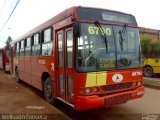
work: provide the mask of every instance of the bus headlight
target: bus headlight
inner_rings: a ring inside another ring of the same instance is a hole
[[[98,87],[94,87],[94,90],[93,88],[94,92],[98,92],[99,91]]]
[[[140,82],[137,82],[137,85],[138,87],[142,85],[142,82],[138,81]]]
[[[90,88],[86,88],[85,91],[86,94],[90,94],[91,93],[91,89]]]

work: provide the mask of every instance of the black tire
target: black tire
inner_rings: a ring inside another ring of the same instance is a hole
[[[44,95],[47,102],[53,105],[55,104],[54,92],[53,83],[52,79],[49,77],[47,78],[46,79],[44,85]]]
[[[152,67],[148,66],[143,68],[145,69],[143,70],[145,78],[146,77],[152,77],[153,75],[153,71]]]
[[[17,83],[20,83],[21,81],[19,78],[19,76],[18,67],[15,71],[15,78]]]

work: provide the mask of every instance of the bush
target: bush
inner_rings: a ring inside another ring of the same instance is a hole
[[[142,37],[141,38],[141,45],[142,53],[145,58],[155,58],[160,57],[160,41],[153,42],[152,43],[150,38]]]

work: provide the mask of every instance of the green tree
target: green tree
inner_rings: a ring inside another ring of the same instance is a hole
[[[160,42],[158,41],[153,43],[152,44],[152,57],[156,58],[159,57],[160,57]]]
[[[145,58],[151,57],[152,49],[152,44],[151,46],[152,42],[151,44],[151,39],[146,37],[141,37],[141,47],[142,53]]]
[[[12,40],[11,36],[8,36],[7,40],[6,41],[6,49],[9,50],[10,48],[10,43]]]
[[[142,37],[141,40],[141,45],[142,53],[145,58],[155,58],[160,57],[160,41],[152,42],[151,43],[151,39],[146,37]]]

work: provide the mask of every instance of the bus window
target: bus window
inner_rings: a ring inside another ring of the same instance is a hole
[[[62,67],[63,65],[63,60],[62,62],[63,54],[62,53],[63,49],[62,45],[63,37],[61,32],[59,35],[58,33],[58,55],[59,53],[58,59],[59,67]]]
[[[19,55],[19,43],[16,43],[16,54],[15,54],[17,58]]]
[[[31,37],[29,37],[26,39],[25,50],[25,56],[30,56],[31,54]]]
[[[23,39],[20,43],[20,56],[24,56],[24,41]]]
[[[37,35],[36,33],[33,37],[33,40],[32,53],[33,56],[37,56],[40,55],[40,50],[41,46],[40,45],[40,40],[39,35],[40,37],[39,33]]]
[[[44,33],[44,42],[47,43],[45,42],[50,42],[52,38],[51,35],[52,35],[51,32],[52,31],[50,27],[49,29],[45,30]]]
[[[127,27],[126,28],[121,26],[114,26],[113,28],[114,30],[115,40],[116,44],[115,42],[117,53],[117,68],[120,69],[133,68],[140,67],[141,63],[139,59],[139,52],[140,54],[139,50],[140,46],[139,45],[139,33],[137,28],[133,28]]]
[[[52,31],[51,33],[52,29],[50,27],[48,30],[47,28],[44,32],[44,36],[43,39],[44,41],[42,45],[42,55],[47,56],[48,55],[52,55],[52,43],[53,45],[52,38]]]
[[[98,27],[94,24],[82,23],[81,26],[81,33],[80,37],[77,42],[78,43],[77,54],[77,70],[85,72],[86,71],[93,71],[104,70],[113,69],[116,67],[115,60],[116,62],[115,46],[113,32],[112,26],[110,25],[101,25],[102,28],[105,32],[106,38],[106,42],[105,39],[101,36],[103,36]]]
[[[68,61],[67,59],[68,63],[68,68],[72,68],[72,60],[73,48],[72,50],[73,42],[73,31],[68,31],[67,34],[67,47]]]

